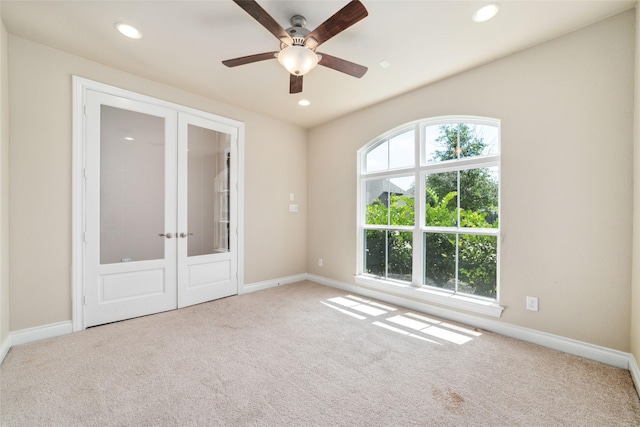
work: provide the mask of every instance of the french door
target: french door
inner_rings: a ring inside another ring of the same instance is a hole
[[[237,294],[237,166],[238,128],[207,118],[166,107],[88,89],[85,96],[85,117],[84,220],[85,224],[84,249],[84,327],[92,326],[187,306],[231,295]]]

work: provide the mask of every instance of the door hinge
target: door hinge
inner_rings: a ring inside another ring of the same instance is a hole
[[[86,181],[87,178],[87,169],[85,168],[83,168],[83,176]]]
[[[83,242],[85,242],[86,244],[87,240],[87,233],[85,232],[83,232]]]
[[[87,305],[87,298],[85,294],[83,297],[83,305]]]

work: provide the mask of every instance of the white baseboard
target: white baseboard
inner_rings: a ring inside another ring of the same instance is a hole
[[[73,332],[73,321],[65,321],[11,332],[8,338],[0,346],[0,364],[12,346],[24,344],[48,338],[64,335]],[[248,293],[273,287],[307,280],[307,273],[296,275],[245,285],[239,292],[241,294]]]
[[[629,367],[628,367],[637,392],[640,396],[640,369],[635,358],[632,353],[631,355],[630,353],[629,362]]]
[[[8,353],[11,347],[11,334],[9,334],[5,340],[3,341],[5,342],[0,343],[0,364],[1,364]]]
[[[377,291],[360,286],[337,281],[319,276],[308,274],[307,280],[346,291],[358,294],[407,308],[479,328],[513,338],[529,342],[624,369],[630,369],[630,354],[616,350],[587,343],[527,328],[495,320],[483,318],[420,302],[389,293]]]
[[[260,282],[257,282],[249,284],[245,284],[241,290],[239,290],[239,294],[244,294],[252,292],[266,289],[282,285],[294,283],[306,280],[308,279],[308,275],[305,273],[302,274],[289,276]]]
[[[640,370],[635,359],[631,354],[531,329],[435,306],[386,293],[330,279],[324,277],[305,273],[276,279],[249,284],[245,285],[239,293],[243,294],[266,289],[282,285],[308,280],[324,285],[376,299],[403,307],[472,326],[514,338],[529,342],[617,367],[629,370],[637,390],[640,394]],[[4,343],[0,343],[0,364],[12,346],[18,345],[67,334],[73,332],[71,320],[12,332]]]
[[[73,332],[72,321],[65,321],[61,322],[11,332],[10,336],[11,340],[11,346],[19,345],[57,336],[68,334]]]

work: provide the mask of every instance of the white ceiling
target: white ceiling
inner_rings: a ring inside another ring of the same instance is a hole
[[[362,0],[370,15],[322,45],[320,51],[369,67],[369,72],[359,79],[319,66],[304,77],[304,88],[301,94],[289,95],[289,76],[275,59],[231,68],[221,65],[222,60],[279,49],[279,41],[231,0],[201,1],[26,1],[1,0],[2,19],[9,33],[134,74],[227,103],[282,119],[307,128],[315,126],[345,114],[562,35],[633,7],[637,1],[595,0],[533,1],[499,0],[500,12],[493,20],[480,24],[472,21],[472,14],[479,6],[494,1]],[[334,1],[301,0],[297,1],[258,0],[259,4],[285,28],[289,27],[290,16],[300,14],[307,18],[307,28],[314,29],[346,4],[348,0]],[[116,21],[135,25],[145,35],[139,40],[127,39],[114,30]],[[301,108],[296,102],[302,98],[310,100],[311,106]],[[387,60],[392,65],[384,70],[378,63]]]

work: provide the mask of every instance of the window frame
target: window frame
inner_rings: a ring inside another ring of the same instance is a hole
[[[501,123],[499,119],[475,116],[443,116],[418,120],[401,125],[377,137],[359,149],[357,153],[357,225],[356,266],[355,280],[357,284],[428,302],[434,302],[442,305],[499,317],[504,309],[500,304],[500,242],[501,228],[481,228],[459,227],[426,226],[426,208],[425,204],[426,178],[428,174],[457,171],[486,167],[497,167],[499,184],[498,189],[498,218],[500,218],[501,202],[500,198],[502,183],[500,163]],[[425,233],[468,234],[496,236],[497,241],[496,258],[496,299],[452,291],[423,284],[425,259],[425,251],[423,240]],[[468,124],[492,126],[497,128],[498,153],[473,157],[467,157],[431,163],[426,162],[426,130],[427,126],[450,125],[454,124]],[[364,272],[366,267],[364,247],[364,238],[366,230],[382,230],[409,231],[413,233],[412,279],[410,283],[393,279],[377,277]],[[367,224],[366,219],[367,208],[366,187],[368,181],[411,176],[415,179],[414,205],[414,226],[381,225]],[[377,146],[414,128],[414,162],[412,166],[372,172],[365,172],[367,154]]]

